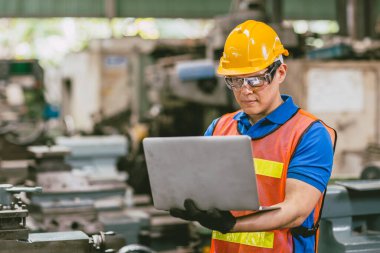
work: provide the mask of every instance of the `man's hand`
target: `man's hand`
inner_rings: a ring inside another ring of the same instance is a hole
[[[229,232],[233,228],[236,223],[236,218],[228,211],[222,211],[215,208],[204,211],[200,210],[192,199],[186,199],[184,203],[185,211],[177,208],[170,208],[170,214],[175,217],[190,221],[197,221],[203,226],[212,230],[216,230],[225,233]]]

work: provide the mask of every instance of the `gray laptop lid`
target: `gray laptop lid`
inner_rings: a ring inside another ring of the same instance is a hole
[[[154,205],[157,209],[166,210],[172,207],[183,208],[183,203],[186,198],[192,198],[200,208],[204,210],[215,207],[221,210],[260,210],[251,146],[251,139],[247,136],[221,136],[205,137],[167,137],[145,138],[143,144],[152,192]]]

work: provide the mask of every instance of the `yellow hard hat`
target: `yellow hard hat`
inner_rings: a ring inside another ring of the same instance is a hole
[[[276,32],[271,27],[264,23],[252,20],[248,20],[234,28],[227,38],[225,44],[223,55],[220,60],[219,66],[216,72],[220,75],[229,76],[243,75],[261,71],[269,66],[281,55],[289,56],[289,54],[282,44]]]

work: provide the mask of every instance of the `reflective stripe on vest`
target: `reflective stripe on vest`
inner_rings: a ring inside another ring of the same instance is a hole
[[[240,243],[245,245],[271,249],[273,248],[274,234],[273,232],[269,232],[239,233],[231,233],[223,234],[217,231],[212,231],[212,238],[215,239],[228,242]]]
[[[212,234],[212,238],[215,239],[228,242],[241,244],[263,248],[268,248],[272,249],[273,248],[274,240],[274,233],[272,232],[253,232],[233,233],[229,233],[223,234],[219,232],[213,230]]]
[[[283,170],[284,164],[280,162],[273,161],[255,158],[253,159],[254,163],[254,166],[256,175],[260,175],[265,176],[276,178],[281,178],[281,177]]]

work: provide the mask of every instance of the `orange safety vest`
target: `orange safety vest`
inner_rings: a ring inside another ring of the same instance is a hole
[[[284,201],[288,166],[299,142],[306,131],[314,122],[319,121],[315,116],[301,109],[299,109],[289,120],[274,131],[267,135],[261,138],[252,140],[253,154],[253,158],[261,206],[270,206]],[[210,253],[269,253],[267,252],[286,253],[293,252],[293,239],[289,228],[271,231],[261,232],[221,233],[213,230]],[[233,119],[236,112],[221,116],[214,129],[213,135],[242,135],[238,132],[237,121]],[[314,222],[318,221],[324,195],[320,199],[315,208],[314,217]],[[335,148],[336,134],[335,130],[329,127],[322,122],[326,128],[330,135],[332,142]],[[232,211],[232,214],[236,217],[250,214],[253,211]],[[318,239],[318,232],[316,235],[316,243]]]

